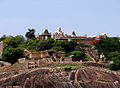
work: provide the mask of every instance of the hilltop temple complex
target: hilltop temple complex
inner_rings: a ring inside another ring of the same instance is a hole
[[[89,43],[94,40],[96,39],[100,39],[98,38],[102,37],[106,38],[107,36],[105,33],[101,35],[92,37],[87,37],[87,35],[86,34],[82,36],[77,36],[75,32],[71,32],[73,33],[70,35],[64,34],[64,31],[63,33],[60,27],[59,27],[57,31],[52,35],[48,30],[49,29],[45,29],[44,33],[40,34],[42,35],[37,35],[36,38],[37,40],[50,38],[54,38],[56,40],[72,41],[72,40],[77,42],[77,43],[81,45],[82,48],[86,50],[87,49],[89,49]]]
[[[89,56],[90,56],[95,62],[97,58],[96,53],[97,55],[97,51],[90,47],[90,42],[91,42],[96,39],[100,40],[98,39],[102,38],[106,38],[108,36],[104,33],[101,35],[91,37],[87,37],[87,35],[86,34],[82,36],[77,36],[75,32],[72,32],[71,35],[64,34],[64,32],[62,32],[61,28],[58,28],[56,32],[52,35],[48,30],[49,29],[45,29],[45,30],[41,35],[37,35],[36,38],[38,40],[50,38],[55,38],[53,39],[60,41],[58,40],[71,41],[75,41],[80,45],[81,49],[85,51],[85,53]],[[30,54],[34,56],[34,53],[32,53]],[[46,53],[49,51],[45,51]],[[40,53],[42,54],[41,51]],[[59,54],[61,54],[60,52]],[[70,61],[70,58],[69,59]]]
[[[87,39],[89,40],[87,41],[92,40],[96,38],[104,37],[104,38],[108,36],[104,33],[98,36],[88,37],[87,38],[87,34],[86,34],[82,36],[77,36],[75,32],[73,31],[71,34],[71,35],[64,34],[64,31],[63,33],[60,27],[59,27],[56,32],[52,35],[48,30],[49,29],[45,29],[45,30],[41,35],[37,35],[36,38],[37,40],[50,38],[54,38],[56,40],[64,40],[68,41],[75,40],[77,41],[77,40],[81,40],[85,39],[87,42],[86,38]],[[78,42],[79,42],[80,41],[78,41]],[[84,43],[84,42],[83,41],[83,43]]]

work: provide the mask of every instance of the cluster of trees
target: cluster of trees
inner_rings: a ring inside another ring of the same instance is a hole
[[[58,51],[65,51],[66,53],[76,50],[74,49],[78,50],[76,49],[81,50],[78,48],[81,48],[77,46],[80,46],[76,43],[78,42],[72,41],[66,41],[60,40],[62,41],[56,41],[52,38],[47,38],[49,39],[35,40],[29,40],[25,41],[22,45],[21,43],[20,46],[31,51],[42,51],[50,49]]]
[[[112,70],[119,70],[120,68],[120,39],[117,37],[107,37],[105,40],[104,38],[100,39],[100,40],[99,44],[95,45],[95,47],[98,51],[98,55],[99,57],[101,53],[105,53],[104,54],[106,58],[106,60],[112,61],[115,62],[108,67]]]
[[[3,41],[4,43],[4,47],[2,55],[2,59],[1,57],[0,60],[1,60],[12,63],[13,64],[18,61],[19,58],[23,57],[24,53],[24,48],[19,46],[24,43],[26,41],[24,37],[22,35],[18,35],[14,37],[13,36],[9,36],[3,35],[0,39],[0,41]],[[28,31],[25,35],[27,39],[27,40],[34,39],[35,39],[35,29],[28,29]]]
[[[66,57],[67,56],[74,55],[74,56],[76,60],[74,61],[77,61],[78,59],[78,61],[86,59],[85,58],[85,54],[81,49],[79,45],[78,46],[77,42],[73,41],[62,41],[64,40],[58,41],[53,40],[55,39],[49,38],[46,40],[42,39],[44,40],[28,40],[26,41],[22,44],[20,46],[30,51],[42,51],[52,49],[50,50],[63,51],[67,53]]]
[[[9,62],[13,64],[18,61],[19,58],[23,57],[23,49],[20,47],[18,46],[23,43],[24,43],[25,40],[23,36],[19,35],[14,37],[12,36],[6,36],[8,37],[4,36],[4,38],[2,37],[1,36],[0,40],[4,42],[4,47],[2,55],[2,58],[0,58],[4,61]]]

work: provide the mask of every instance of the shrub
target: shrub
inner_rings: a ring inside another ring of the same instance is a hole
[[[73,51],[69,53],[68,52],[66,56],[74,55],[75,60],[73,61],[78,61],[86,59],[85,58],[85,53],[84,53],[81,51]]]
[[[14,81],[10,83],[10,86],[19,86],[19,83],[16,81]]]
[[[83,60],[88,61],[94,61],[87,55],[85,55],[85,59]]]
[[[120,70],[120,57],[119,53],[115,53],[117,52],[113,53],[113,55],[112,59],[114,63],[109,65],[109,69],[117,71],[118,70]]]
[[[4,65],[4,63],[0,62],[1,67],[5,66]]]
[[[112,70],[116,71],[120,69],[120,65],[119,65],[115,63],[109,65],[109,69]]]
[[[65,51],[65,49],[60,46],[58,47],[52,47],[51,50],[61,51]]]
[[[62,69],[65,71],[70,72],[72,69],[72,67],[66,67]]]
[[[3,50],[2,56],[2,60],[8,62],[12,63],[13,64],[18,61],[19,58],[23,57],[23,49],[19,48],[5,47]]]

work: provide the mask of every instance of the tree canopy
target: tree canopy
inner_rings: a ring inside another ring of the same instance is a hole
[[[19,35],[14,37],[12,36],[8,36],[3,40],[4,44],[4,47],[2,55],[2,60],[5,61],[12,63],[12,64],[18,61],[19,58],[23,57],[23,49],[19,47],[19,45],[24,43],[25,40],[23,36],[21,35]]]
[[[18,35],[14,37],[12,36],[5,37],[7,38],[4,40],[4,43],[5,47],[10,47],[10,46],[15,48],[19,46],[17,45],[24,43],[25,40],[23,36],[22,35]]]
[[[107,37],[105,40],[104,38],[100,39],[100,40],[99,44],[95,45],[95,47],[98,51],[98,53],[99,57],[101,53],[105,53],[104,54],[106,58],[106,60],[112,61],[115,62],[108,67],[112,70],[119,70],[120,68],[120,39],[117,37]]]
[[[12,63],[13,64],[18,61],[19,58],[23,57],[23,49],[19,48],[7,47],[6,46],[3,50],[2,56],[2,60],[8,62]]]
[[[38,40],[28,40],[26,41],[22,44],[20,46],[27,49],[31,51],[42,51],[50,49],[59,50],[66,51],[64,52],[68,53],[75,50],[75,47],[78,46],[77,42],[73,41],[68,42],[70,41],[62,41],[64,40],[58,41],[53,40],[55,39],[49,38],[48,39]]]
[[[28,29],[28,31],[25,35],[28,41],[30,39],[35,39],[35,29]]]
[[[94,47],[98,50],[98,55],[101,55],[99,54],[104,53],[108,61],[109,59],[110,61],[110,56],[109,58],[110,52],[115,52],[116,51],[120,52],[120,43],[119,38],[115,37],[109,37],[105,39],[104,38],[100,39],[100,43]]]
[[[74,61],[86,60],[85,59],[85,53],[84,53],[81,51],[73,51],[69,53],[68,52],[67,56],[73,55],[74,59]]]

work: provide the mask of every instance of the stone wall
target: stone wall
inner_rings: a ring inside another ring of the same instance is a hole
[[[65,52],[63,51],[58,51],[56,52],[57,56],[64,58],[65,58]]]
[[[67,57],[63,59],[65,60],[63,61],[68,62],[72,62],[72,58],[71,57]]]
[[[33,59],[40,59],[41,57],[41,53],[39,52],[31,52],[30,54],[30,58]]]

